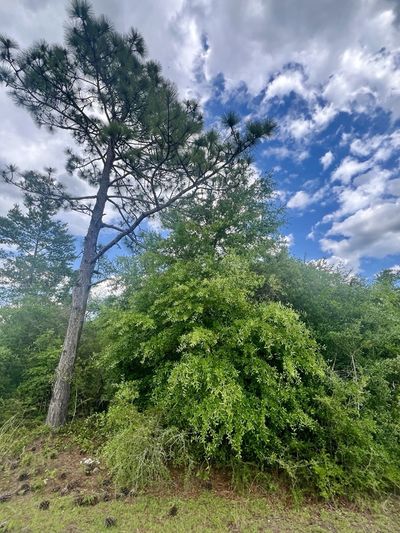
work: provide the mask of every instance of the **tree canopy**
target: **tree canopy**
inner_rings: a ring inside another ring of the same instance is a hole
[[[66,224],[53,218],[57,211],[57,203],[48,197],[25,194],[22,210],[18,203],[9,211],[6,217],[0,217],[0,244],[4,245],[0,253],[1,264],[0,269],[0,283],[3,301],[12,300],[29,296],[43,296],[61,300],[67,293],[70,287],[72,279],[72,264],[75,258],[75,249],[74,240],[68,232]]]

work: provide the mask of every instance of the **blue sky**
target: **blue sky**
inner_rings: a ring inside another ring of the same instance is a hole
[[[362,99],[348,102],[348,107],[336,108],[324,94],[324,87],[313,87],[301,64],[288,64],[269,78],[264,87],[256,95],[250,94],[245,83],[227,95],[223,74],[215,78],[210,96],[205,107],[207,118],[210,122],[229,109],[234,109],[242,116],[251,118],[268,116],[274,119],[278,127],[275,137],[255,150],[255,163],[260,171],[271,172],[279,198],[286,207],[286,222],[282,231],[289,236],[290,249],[296,256],[308,260],[324,257],[333,264],[340,264],[371,279],[380,270],[393,267],[400,263],[399,233],[400,229],[400,204],[398,200],[400,191],[399,167],[400,159],[400,121],[390,108],[385,108],[378,102],[364,97],[365,87],[362,87]],[[381,50],[376,57],[386,54]]]
[[[245,119],[269,116],[277,121],[278,129],[273,140],[263,143],[255,153],[255,165],[261,171],[272,171],[279,199],[287,207],[285,232],[293,254],[308,260],[324,257],[334,264],[339,263],[370,278],[380,269],[400,266],[400,3],[396,0],[198,0],[148,0],[144,2],[128,0],[94,0],[95,12],[108,14],[118,29],[125,31],[131,26],[137,27],[145,37],[151,57],[161,63],[165,75],[175,82],[182,97],[195,97],[200,100],[208,124],[213,124],[226,109],[235,109]],[[62,171],[64,146],[70,142],[64,134],[50,135],[37,129],[23,110],[16,109],[2,90],[0,94],[0,163],[14,162],[21,168],[40,168],[53,165]],[[62,40],[66,3],[62,0],[2,0],[0,7],[0,30],[14,37],[24,46],[36,39],[45,38],[53,42]],[[4,213],[18,198],[15,192],[2,184],[0,194],[0,214]],[[85,231],[86,223],[80,216],[63,214],[73,233],[79,236]],[[81,184],[71,181],[70,188],[77,191]]]

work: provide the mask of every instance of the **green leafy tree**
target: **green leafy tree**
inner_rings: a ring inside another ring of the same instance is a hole
[[[0,217],[0,244],[4,246],[0,253],[1,262],[0,271],[0,281],[3,301],[19,299],[28,296],[41,296],[59,299],[65,296],[71,285],[72,272],[71,265],[75,258],[73,237],[68,234],[66,225],[54,219],[57,209],[57,205],[53,200],[42,196],[36,197],[29,194],[24,194],[24,211],[19,205],[15,205],[8,213],[6,217]]]
[[[76,152],[69,150],[68,171],[77,173],[94,187],[93,195],[73,196],[55,179],[44,181],[40,174],[30,172],[20,175],[13,166],[2,174],[5,180],[25,190],[60,200],[65,207],[88,213],[89,225],[84,243],[77,282],[73,290],[71,313],[46,422],[55,428],[65,422],[76,355],[93,275],[98,260],[115,245],[126,238],[134,239],[135,233],[147,218],[175,204],[184,197],[195,197],[204,184],[209,183],[217,176],[229,183],[246,160],[249,150],[261,139],[270,135],[275,127],[269,120],[248,122],[241,128],[235,115],[229,113],[223,120],[224,131],[220,135],[215,129],[204,133],[201,114],[195,101],[180,102],[172,85],[161,77],[158,64],[144,59],[145,49],[142,37],[134,30],[122,35],[115,31],[108,20],[93,15],[90,5],[83,0],[73,0],[70,10],[70,23],[66,32],[65,46],[52,45],[42,42],[22,52],[10,38],[1,37],[1,64],[0,81],[7,86],[15,102],[29,111],[38,125],[70,132],[79,146]],[[116,212],[116,221],[111,224],[103,220],[106,207]],[[99,246],[100,232],[104,238]]]
[[[161,219],[162,226],[168,233],[167,237],[155,242],[158,255],[165,260],[192,259],[201,255],[208,255],[216,258],[221,257],[232,251],[236,254],[257,257],[270,251],[278,237],[277,230],[282,221],[281,210],[277,207],[273,195],[273,185],[269,176],[260,176],[253,167],[244,166],[242,173],[238,174],[235,182],[227,187],[218,180],[214,180],[211,187],[205,187],[202,194],[194,201],[182,202],[179,210],[169,210],[162,214]]]
[[[116,264],[115,277],[119,288],[124,287],[123,298],[128,296],[137,289],[141,276],[146,276],[151,269],[164,269],[180,260],[190,260],[204,256],[207,261],[211,258],[218,260],[232,252],[256,263],[267,254],[274,251],[279,240],[278,228],[282,221],[282,208],[276,204],[273,192],[273,184],[269,175],[260,176],[254,168],[246,165],[229,186],[217,178],[208,186],[202,188],[202,193],[194,200],[182,201],[178,209],[167,210],[161,214],[159,231],[145,231],[133,246],[133,256],[120,257]]]

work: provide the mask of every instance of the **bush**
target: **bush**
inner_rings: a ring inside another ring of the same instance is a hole
[[[113,370],[113,374],[136,380],[135,405],[143,410],[162,409],[162,421],[175,431],[184,431],[190,439],[191,451],[197,460],[228,465],[234,460],[255,463],[262,468],[277,469],[285,474],[293,486],[316,489],[325,498],[343,494],[350,496],[361,491],[381,492],[395,488],[399,483],[396,449],[398,434],[388,420],[380,426],[374,414],[371,380],[377,384],[376,377],[360,375],[346,382],[328,369],[310,332],[294,310],[278,302],[258,303],[254,298],[261,279],[252,273],[247,263],[235,257],[227,257],[219,261],[178,262],[166,271],[148,276],[125,310],[113,311],[104,317],[106,337],[111,341],[103,354],[102,365]],[[152,418],[147,421],[144,414],[133,411],[131,417],[141,422],[127,426],[109,448],[122,478],[131,455],[148,458],[151,464],[167,464],[169,455],[164,451],[164,432]],[[138,479],[141,463],[136,462],[129,475]],[[385,393],[393,405],[393,391],[386,388]],[[151,479],[151,470],[142,458]],[[382,439],[382,431],[391,435]],[[158,472],[166,471],[159,465]],[[398,384],[398,375],[392,379]]]
[[[294,308],[312,331],[320,345],[323,356],[343,377],[353,377],[355,369],[368,365],[372,362],[395,357],[399,354],[400,338],[400,290],[396,285],[395,275],[382,274],[371,284],[330,267],[322,261],[316,264],[306,263],[282,253],[257,264],[257,269],[263,276],[264,282],[257,296],[266,299],[277,299]]]
[[[49,403],[56,367],[62,347],[62,341],[66,326],[67,312],[66,307],[45,300],[41,301],[31,298],[22,301],[12,306],[0,308],[0,404],[3,408],[0,412],[0,421],[4,420],[12,414],[12,408],[16,405],[24,416],[34,418],[39,417],[43,418]],[[85,324],[80,344],[76,371],[72,385],[72,394],[71,411],[72,415],[89,415],[103,407],[102,389],[103,385],[102,376],[94,362],[96,350],[99,350],[97,343],[98,332],[92,320]]]
[[[125,383],[119,390],[106,418],[106,424],[111,434],[103,449],[103,456],[117,484],[121,487],[128,487],[134,491],[143,489],[156,482],[160,482],[170,479],[169,466],[179,466],[188,469],[191,461],[187,446],[186,433],[173,427],[162,427],[160,417],[151,413],[139,414],[127,396],[130,389]]]

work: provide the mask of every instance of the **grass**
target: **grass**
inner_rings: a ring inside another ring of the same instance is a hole
[[[10,494],[10,500],[0,502],[0,532],[53,533],[99,533],[103,531],[130,532],[229,532],[315,532],[400,533],[400,500],[392,497],[385,502],[370,501],[355,505],[347,502],[327,503],[296,498],[288,492],[278,487],[275,492],[235,490],[226,472],[214,472],[212,478],[204,481],[196,476],[187,484],[177,473],[169,482],[150,492],[133,494],[120,490],[111,480],[110,473],[102,462],[89,476],[82,467],[82,459],[87,456],[87,450],[68,434],[52,434],[39,427],[32,432],[16,431],[18,426],[13,423],[0,434],[0,442],[3,446],[3,461],[0,465],[0,494]],[[109,529],[105,524],[106,518],[113,518],[109,522]]]
[[[256,496],[228,498],[208,491],[194,497],[186,498],[179,497],[140,495],[132,499],[102,502],[92,507],[77,507],[72,498],[56,496],[49,498],[50,504],[48,510],[40,510],[39,505],[42,499],[37,495],[22,496],[0,505],[0,524],[5,521],[9,531],[52,532],[74,532],[97,533],[110,530],[105,527],[105,518],[110,517],[116,518],[116,524],[111,530],[121,532],[216,532],[320,532],[328,531],[343,532],[394,533],[400,531],[399,514],[399,505],[393,501],[377,505],[375,511],[367,510],[362,511],[344,507],[336,507],[319,504],[306,504],[299,509],[286,507],[281,503]]]

